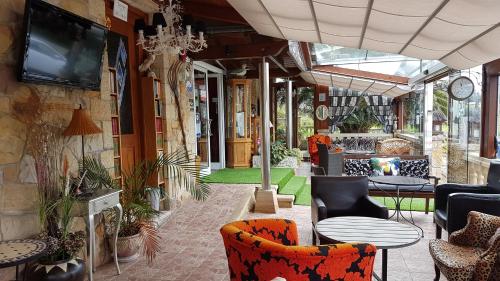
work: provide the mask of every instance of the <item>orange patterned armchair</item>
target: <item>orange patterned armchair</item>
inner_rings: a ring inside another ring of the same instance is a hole
[[[325,144],[329,147],[331,145],[331,141],[330,137],[325,135],[316,134],[309,137],[308,138],[308,150],[310,155],[311,163],[317,165],[319,164],[319,157],[317,143],[321,143]]]
[[[294,221],[281,219],[259,219],[253,220],[238,221],[227,224],[221,228],[221,232],[226,250],[231,281],[241,281],[254,280],[267,281],[277,277],[281,277],[289,281],[326,280],[367,281],[372,279],[373,267],[376,250],[375,246],[368,244],[339,244],[315,246],[298,246],[297,228]]]

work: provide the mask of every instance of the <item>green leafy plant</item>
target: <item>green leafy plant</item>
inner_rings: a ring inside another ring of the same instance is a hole
[[[195,156],[187,153],[183,150],[179,150],[169,154],[163,154],[155,161],[144,161],[139,163],[129,171],[123,171],[123,185],[121,186],[109,176],[107,169],[103,166],[101,162],[93,158],[86,158],[84,163],[87,171],[87,176],[94,186],[109,188],[122,189],[120,196],[120,200],[123,210],[122,222],[120,226],[119,237],[125,237],[140,234],[143,251],[143,253],[147,258],[148,262],[152,262],[156,255],[160,250],[160,237],[153,220],[158,213],[151,205],[148,199],[148,194],[151,190],[158,187],[149,185],[150,178],[163,169],[168,179],[182,188],[188,191],[195,200],[205,200],[210,193],[210,189],[207,183],[203,182],[202,178],[204,174],[200,172],[200,167],[195,162]]]
[[[281,141],[277,141],[272,144],[271,145],[271,150],[270,154],[271,158],[270,161],[272,166],[275,166],[279,164],[285,157],[289,155],[288,149],[287,148],[284,143],[280,142]]]
[[[58,216],[55,221],[59,221],[59,226],[55,227],[51,226],[44,230],[37,237],[47,243],[47,249],[46,254],[41,260],[45,262],[57,262],[73,258],[78,254],[85,244],[86,236],[84,232],[82,231],[71,232],[69,227],[73,218],[71,214],[75,201],[75,198],[69,194],[63,194],[60,199],[50,205],[48,209],[56,212]],[[40,219],[46,219],[45,215]],[[55,212],[49,212],[53,214]],[[47,225],[51,225],[46,223],[45,223]]]
[[[298,163],[299,165],[302,160],[302,153],[299,148],[288,149],[284,143],[280,141],[277,141],[272,144],[271,145],[271,165],[274,166],[278,165],[285,157],[289,156],[296,157]]]
[[[379,121],[375,117],[364,100],[365,99],[361,99],[358,105],[358,108],[343,121],[342,124],[339,124],[338,127],[342,133],[367,133],[369,129],[379,124]]]
[[[303,158],[302,151],[298,148],[293,148],[289,150],[289,156],[292,156],[296,158],[297,160],[297,164],[300,165],[300,162],[301,164]]]
[[[73,218],[71,213],[76,199],[70,193],[70,186],[74,184],[81,185],[81,178],[71,178],[69,175],[69,165],[67,160],[63,154],[64,148],[67,143],[67,139],[62,138],[63,127],[59,124],[51,124],[41,121],[39,123],[29,123],[30,128],[26,144],[27,152],[33,156],[35,163],[35,168],[37,177],[38,207],[39,220],[41,228],[38,238],[47,242],[48,247],[44,257],[40,258],[44,262],[57,262],[73,258],[81,250],[85,243],[85,233],[81,231],[75,232],[70,231],[71,222]]]

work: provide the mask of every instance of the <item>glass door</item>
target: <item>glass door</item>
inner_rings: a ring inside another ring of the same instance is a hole
[[[194,67],[194,87],[195,119],[195,128],[197,148],[197,155],[203,172],[210,173],[211,169],[210,164],[211,160],[210,149],[210,137],[211,135],[210,130],[209,107],[209,100],[207,78],[207,71],[203,69]]]
[[[459,71],[451,74],[449,79],[449,83],[460,76],[465,76],[470,78],[474,84],[474,93],[468,98],[464,100],[455,100],[450,97],[449,102],[449,116],[448,121],[449,125],[448,150],[448,182],[459,183],[470,183],[470,164],[479,158],[481,119],[481,103],[482,81],[482,66],[471,69]]]

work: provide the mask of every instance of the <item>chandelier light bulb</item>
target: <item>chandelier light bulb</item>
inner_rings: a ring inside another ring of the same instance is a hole
[[[137,45],[141,46],[143,50],[153,55],[159,55],[165,53],[179,54],[183,52],[197,52],[201,51],[207,47],[207,43],[201,30],[198,34],[198,37],[191,32],[191,25],[186,25],[185,32],[182,27],[182,18],[179,13],[182,9],[182,8],[178,1],[169,0],[167,6],[166,1],[161,1],[159,5],[159,12],[163,17],[156,16],[164,23],[156,26],[156,34],[149,35],[146,31],[146,39],[144,35],[144,30],[139,30],[139,36],[137,41]],[[148,27],[154,30],[154,27],[150,26]]]

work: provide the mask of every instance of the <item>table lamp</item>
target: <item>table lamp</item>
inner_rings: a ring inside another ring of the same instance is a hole
[[[82,142],[82,166],[84,163],[85,156],[84,141],[84,136],[89,135],[101,133],[102,131],[92,120],[86,110],[82,109],[81,104],[78,109],[74,109],[72,117],[70,123],[63,133],[64,136],[81,136]],[[83,165],[83,170],[85,170],[84,166]]]

